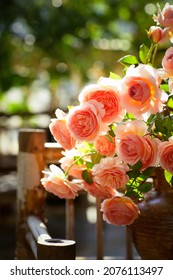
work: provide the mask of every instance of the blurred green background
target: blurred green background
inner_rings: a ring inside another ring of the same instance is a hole
[[[139,46],[143,41],[147,44],[146,29],[147,31],[151,25],[155,24],[152,18],[152,14],[157,12],[157,1],[115,0],[32,0],[28,1],[20,0],[0,0],[0,127],[1,131],[7,128],[15,129],[22,126],[43,127],[47,127],[51,116],[54,116],[54,112],[57,107],[66,110],[68,105],[77,103],[77,97],[83,85],[89,82],[96,82],[101,75],[109,76],[110,71],[121,75],[121,65],[116,61],[125,54],[136,54]],[[1,144],[4,139],[1,132]],[[166,1],[161,1],[161,8]],[[2,153],[2,149],[8,149],[0,147],[0,153]],[[17,150],[15,147],[9,149]]]

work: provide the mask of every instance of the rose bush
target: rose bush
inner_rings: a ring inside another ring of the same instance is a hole
[[[127,55],[118,61],[126,67],[122,77],[110,72],[110,77],[102,77],[94,84],[85,86],[79,94],[79,105],[71,106],[67,114],[57,109],[55,118],[50,125],[50,130],[55,139],[65,150],[60,161],[61,169],[50,166],[51,170],[46,172],[47,177],[42,179],[43,186],[49,191],[62,198],[75,198],[81,189],[102,200],[101,207],[103,218],[106,222],[119,225],[129,225],[140,215],[137,204],[140,200],[144,199],[144,194],[152,188],[152,182],[148,182],[148,178],[152,176],[155,167],[161,166],[164,170],[165,177],[169,184],[173,185],[173,58],[173,49],[170,45],[170,40],[173,36],[173,6],[167,3],[162,9],[158,5],[158,14],[153,16],[156,26],[152,25],[147,33],[149,45],[141,44],[139,52],[139,56]],[[155,63],[158,48],[162,54],[162,60],[157,62],[160,66],[156,67]],[[80,185],[74,183],[71,177],[80,179]],[[166,43],[167,50],[161,47]]]

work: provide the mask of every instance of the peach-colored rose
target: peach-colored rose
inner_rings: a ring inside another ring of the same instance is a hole
[[[144,118],[145,113],[150,114],[154,114],[161,111],[163,108],[163,98],[165,98],[165,93],[159,88],[161,80],[156,70],[151,66],[143,64],[138,65],[140,66],[134,67],[134,65],[129,67],[123,79],[122,79],[120,91],[121,97],[122,106],[130,113],[134,114],[136,118],[140,119]]]
[[[162,168],[167,170],[169,173],[173,174],[173,138],[170,138],[169,141],[165,141],[160,144],[159,147],[159,152],[158,152],[159,154],[160,164]]]
[[[95,148],[100,154],[104,156],[111,157],[115,155],[116,147],[115,142],[115,138],[110,136],[111,135],[102,135],[98,136],[94,143],[94,146]]]
[[[105,199],[102,203],[101,206],[101,210],[103,213],[103,220],[104,220],[108,223],[115,225],[129,225],[133,223],[136,218],[138,218],[139,214],[139,210],[137,206],[130,198],[125,196],[121,197],[120,196],[116,196],[114,197],[109,199]]]
[[[172,76],[173,76],[173,47],[169,47],[171,48],[168,48],[162,60],[162,66],[164,71],[168,74]]]
[[[146,136],[143,134],[147,133],[146,126],[144,122],[135,120],[136,121],[131,121],[127,122],[124,124],[118,125],[115,131],[116,133],[117,144],[117,148],[116,150],[117,154],[122,161],[131,165],[133,165],[139,161],[141,161],[142,165],[141,172],[150,166],[156,166],[158,162],[158,144],[161,142],[157,139],[153,139],[152,140],[150,136]]]
[[[74,199],[79,194],[77,193],[80,189],[80,187],[76,184],[72,182],[65,178],[65,176],[62,170],[58,167],[52,164],[51,166],[50,164],[50,171],[44,171],[42,172],[49,176],[44,178],[43,179],[42,177],[41,182],[43,186],[46,190],[47,191],[52,193],[60,198],[70,199]]]
[[[80,102],[84,102],[92,100],[95,100],[103,104],[105,110],[105,114],[102,119],[103,122],[110,124],[115,121],[120,121],[122,120],[125,113],[125,111],[121,106],[120,99],[118,91],[117,81],[113,80],[109,78],[101,78],[103,79],[99,79],[98,83],[86,86],[81,92],[79,96],[79,100]]]
[[[173,5],[171,5],[168,3],[167,2],[162,10],[161,10],[159,6],[158,15],[153,17],[155,21],[164,27],[173,27]]]
[[[129,178],[126,172],[129,171],[129,167],[125,164],[120,162],[120,161],[117,157],[113,158],[112,157],[108,157],[106,158],[102,158],[99,164],[95,164],[93,168],[92,169],[93,178],[94,182],[97,182],[98,184],[106,187],[107,186],[114,188],[118,190],[122,190],[125,189],[126,183],[128,182]]]
[[[102,199],[114,197],[112,196],[115,196],[116,192],[116,190],[115,189],[108,186],[104,186],[97,184],[99,183],[94,182],[91,184],[87,184],[84,180],[83,184],[83,188],[89,193],[95,197],[98,197]]]
[[[66,172],[68,169],[68,175],[69,175],[77,179],[82,179],[82,171],[87,168],[86,167],[85,164],[78,164],[74,163],[74,156],[79,156],[79,155],[76,150],[77,149],[71,149],[73,150],[63,152],[61,153],[65,156],[59,160],[60,165],[61,163],[61,168]],[[70,170],[69,168],[70,166]]]
[[[151,26],[148,32],[148,36],[150,39],[151,37],[154,43],[158,43],[161,44],[166,43],[169,38],[169,34],[170,28],[167,28],[163,29],[157,26]]]
[[[83,103],[78,106],[71,108],[67,116],[67,126],[71,134],[76,140],[80,141],[84,141],[91,142],[96,139],[100,132],[101,124],[100,107],[99,109],[100,104],[96,101],[94,105],[92,103],[86,102],[84,103]]]
[[[52,119],[50,125],[49,124],[50,131],[54,138],[64,149],[68,149],[69,150],[75,147],[76,142],[72,136],[71,136],[69,131],[67,127],[66,120],[66,114],[62,111],[58,109],[56,112],[57,119]]]

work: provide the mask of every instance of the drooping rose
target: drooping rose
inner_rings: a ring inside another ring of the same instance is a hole
[[[91,142],[95,140],[99,134],[100,132],[101,125],[101,121],[100,104],[97,102],[94,103],[86,102],[84,103],[83,103],[78,106],[71,108],[67,116],[67,126],[71,134],[76,140],[80,141],[84,141]]]
[[[135,68],[134,65],[129,67],[124,77],[121,82],[121,86],[120,90],[122,106],[130,113],[134,115],[137,119],[142,119],[146,113],[148,114],[154,114],[161,111],[163,108],[163,103],[165,100],[165,92],[159,88],[161,80],[156,70],[150,65],[141,64]]]
[[[173,174],[173,138],[170,138],[169,141],[165,141],[160,144],[159,147],[159,156],[160,164],[162,168],[167,170],[169,173]]]
[[[171,48],[168,48],[162,60],[162,66],[164,71],[168,74],[172,76],[173,76],[173,47],[169,47]]]
[[[155,21],[164,27],[173,27],[173,5],[171,5],[168,3],[167,2],[162,10],[161,10],[159,6],[158,15],[153,17]]]
[[[128,182],[129,178],[126,172],[129,171],[129,167],[125,164],[120,162],[120,161],[117,157],[113,158],[112,157],[108,157],[106,158],[102,158],[99,164],[95,164],[93,168],[92,169],[93,178],[94,182],[97,182],[98,184],[106,187],[107,186],[114,188],[118,190],[122,190],[125,189],[126,183]]]
[[[136,218],[138,218],[139,214],[139,210],[137,206],[130,198],[125,196],[121,197],[120,196],[116,196],[114,197],[109,199],[105,199],[102,203],[101,206],[101,210],[103,213],[103,220],[104,220],[108,223],[115,225],[129,225],[133,223]]]
[[[86,86],[81,92],[79,96],[79,101],[82,102],[86,102],[91,100],[95,100],[103,104],[105,110],[105,114],[102,119],[102,123],[103,122],[110,124],[115,121],[120,121],[122,120],[125,113],[125,111],[122,107],[120,101],[120,97],[119,97],[117,81],[114,80],[109,78],[100,78],[97,84],[94,84]]]
[[[110,136],[111,135],[102,135],[98,136],[94,143],[94,146],[95,148],[100,154],[104,156],[111,157],[115,155],[116,147],[115,142],[115,138]]]
[[[62,199],[74,199],[77,195],[78,197],[78,192],[80,189],[80,187],[76,184],[68,180],[65,176],[62,170],[58,167],[52,164],[51,166],[50,164],[50,170],[48,171],[42,171],[48,176],[46,177],[41,179],[41,182],[46,191],[50,192]]]
[[[70,135],[69,129],[67,127],[66,118],[66,114],[62,111],[58,109],[56,112],[57,119],[52,119],[50,124],[49,127],[50,131],[54,138],[64,149],[68,149],[69,150],[75,147],[76,142],[74,138]]]

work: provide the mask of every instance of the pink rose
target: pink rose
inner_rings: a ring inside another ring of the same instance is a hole
[[[65,178],[65,176],[62,170],[58,167],[52,164],[51,166],[50,164],[50,171],[44,171],[42,172],[49,176],[47,178],[43,178],[42,177],[41,182],[43,186],[46,190],[47,191],[52,193],[60,198],[70,199],[74,199],[79,194],[76,192],[80,190],[80,187],[76,184],[72,182]]]
[[[111,135],[102,135],[98,136],[94,143],[94,146],[95,148],[101,155],[109,157],[113,157],[115,155],[116,147],[115,142],[115,138],[110,136]]]
[[[102,199],[114,197],[112,196],[115,196],[116,192],[116,190],[108,186],[104,186],[97,184],[99,183],[94,182],[91,184],[87,184],[84,180],[83,185],[84,189],[93,196],[96,197],[98,197]]]
[[[71,134],[76,140],[80,141],[84,141],[91,142],[96,139],[98,135],[100,132],[101,125],[101,121],[100,108],[99,109],[100,104],[96,101],[94,105],[92,103],[86,102],[78,106],[71,108],[67,116],[67,126]]]
[[[137,206],[130,198],[125,196],[123,197],[116,196],[114,197],[109,199],[105,199],[102,203],[101,206],[101,210],[103,213],[103,220],[104,220],[108,223],[115,225],[129,225],[133,223],[136,218],[138,218],[139,214],[139,210]]]
[[[133,114],[138,119],[143,118],[145,113],[150,114],[154,114],[161,111],[163,107],[163,98],[165,97],[165,93],[159,88],[161,80],[156,70],[151,66],[143,64],[138,65],[140,66],[135,67],[133,65],[128,68],[126,74],[122,80],[120,92],[122,105],[128,112]]]
[[[56,112],[57,119],[52,119],[50,125],[49,124],[50,131],[54,138],[64,149],[68,149],[69,150],[75,147],[76,142],[72,136],[71,136],[69,131],[67,127],[66,120],[66,114],[62,111],[58,109]]]
[[[169,141],[165,141],[160,144],[159,147],[159,152],[158,152],[159,154],[160,164],[162,168],[167,170],[169,173],[173,174],[173,138],[170,138]]]
[[[129,169],[127,165],[120,162],[121,161],[117,158],[108,157],[106,158],[102,158],[99,164],[95,164],[95,165],[92,169],[93,178],[94,182],[96,182],[100,185],[107,187],[107,186],[120,190],[125,189],[126,183],[128,182],[129,178],[127,174],[125,173],[130,170]]]
[[[169,28],[161,29],[160,27],[156,26],[151,26],[148,32],[148,37],[151,38],[152,38],[153,42],[156,43],[163,44],[161,43],[166,43],[169,38],[169,33],[170,29]]]
[[[95,100],[98,102],[102,103],[105,110],[105,114],[102,119],[102,122],[110,124],[115,121],[120,121],[122,120],[125,113],[125,111],[121,106],[120,99],[118,91],[117,81],[113,80],[109,78],[101,78],[103,79],[99,79],[98,83],[96,84],[86,86],[82,91],[79,96],[79,100],[80,102],[84,102],[88,101]]]
[[[168,3],[166,3],[162,11],[159,6],[158,15],[153,17],[156,22],[165,27],[173,27],[173,5],[171,5]]]
[[[162,60],[162,65],[163,69],[167,74],[172,75],[173,75],[173,47],[169,47],[171,48],[168,48]]]
[[[153,139],[152,140],[150,136],[144,136],[147,132],[147,128],[146,124],[142,121],[134,120],[136,121],[129,121],[123,124],[118,125],[115,130],[117,142],[117,154],[122,161],[131,165],[133,165],[139,161],[140,160],[142,164],[142,165],[141,172],[150,166],[156,166],[158,162],[158,144],[161,142],[157,139]]]

